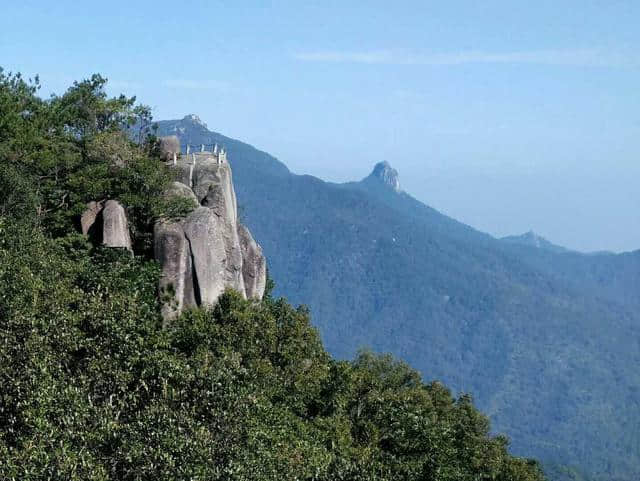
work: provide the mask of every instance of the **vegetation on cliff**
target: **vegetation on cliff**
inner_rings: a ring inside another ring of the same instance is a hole
[[[133,143],[121,134],[122,128],[138,119],[149,120],[148,109],[135,106],[134,99],[106,97],[101,76],[74,84],[65,95],[44,101],[37,97],[37,84],[0,72],[0,286],[0,461],[1,480],[155,480],[159,479],[292,480],[541,480],[536,462],[510,456],[503,436],[490,436],[487,418],[477,411],[468,396],[455,397],[439,382],[425,384],[414,370],[390,357],[363,352],[352,362],[333,360],[325,351],[304,307],[295,309],[282,299],[267,296],[261,303],[246,301],[233,291],[226,292],[214,308],[189,310],[163,330],[157,293],[158,265],[149,258],[150,226],[157,217],[173,215],[185,206],[167,203],[160,194],[172,179],[155,153],[152,142]],[[77,219],[86,201],[116,198],[127,207],[133,226],[136,257],[123,250],[100,247],[77,233]]]

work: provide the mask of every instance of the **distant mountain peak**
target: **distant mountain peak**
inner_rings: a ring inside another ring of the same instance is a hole
[[[183,119],[183,121],[187,121],[201,126],[206,129],[208,129],[208,128],[207,124],[203,121],[202,121],[198,115],[192,114],[187,114]]]
[[[397,192],[401,191],[398,173],[387,161],[383,161],[376,164],[371,174],[364,180],[374,180],[381,183],[385,186]]]

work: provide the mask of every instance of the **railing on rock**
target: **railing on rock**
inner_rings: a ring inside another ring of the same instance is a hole
[[[224,151],[224,147],[217,143],[212,143],[208,144],[181,144],[180,147],[182,153],[188,154],[196,152],[209,152],[216,153],[221,150]]]
[[[191,156],[191,164],[195,166],[196,160],[196,153],[211,153],[213,157],[215,157],[219,164],[227,163],[226,149],[215,142],[210,144],[180,144],[180,155],[186,155],[187,161]],[[173,152],[173,165],[177,165],[178,154],[177,152]]]

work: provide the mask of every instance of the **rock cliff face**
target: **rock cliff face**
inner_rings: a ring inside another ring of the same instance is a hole
[[[236,201],[230,165],[209,152],[199,152],[181,156],[173,167],[177,172],[177,180],[169,190],[168,195],[175,195],[194,199],[200,206],[184,218],[173,222],[157,222],[154,234],[154,246],[155,256],[162,266],[160,289],[163,300],[163,315],[166,321],[172,319],[186,308],[193,306],[214,304],[222,292],[229,287],[239,291],[244,297],[259,299],[264,295],[266,280],[266,262],[261,248],[255,241],[246,227],[238,222]]]
[[[247,298],[260,298],[264,295],[266,284],[266,261],[261,248],[253,238],[249,230],[243,224],[238,224],[238,234],[242,251],[243,265],[242,272]]]

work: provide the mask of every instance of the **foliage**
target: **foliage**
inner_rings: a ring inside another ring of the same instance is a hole
[[[281,298],[254,303],[229,290],[214,308],[189,311],[163,331],[155,290],[158,268],[153,262],[115,250],[93,250],[80,235],[49,240],[31,227],[10,225],[3,218],[0,236],[0,282],[6,286],[0,304],[0,381],[3,387],[0,403],[0,479],[227,479],[236,480],[335,479],[542,480],[535,463],[508,456],[505,438],[488,436],[488,420],[473,407],[467,395],[455,400],[440,383],[423,384],[418,373],[390,357],[363,351],[353,363],[334,361],[325,352],[305,308],[294,309]]]

